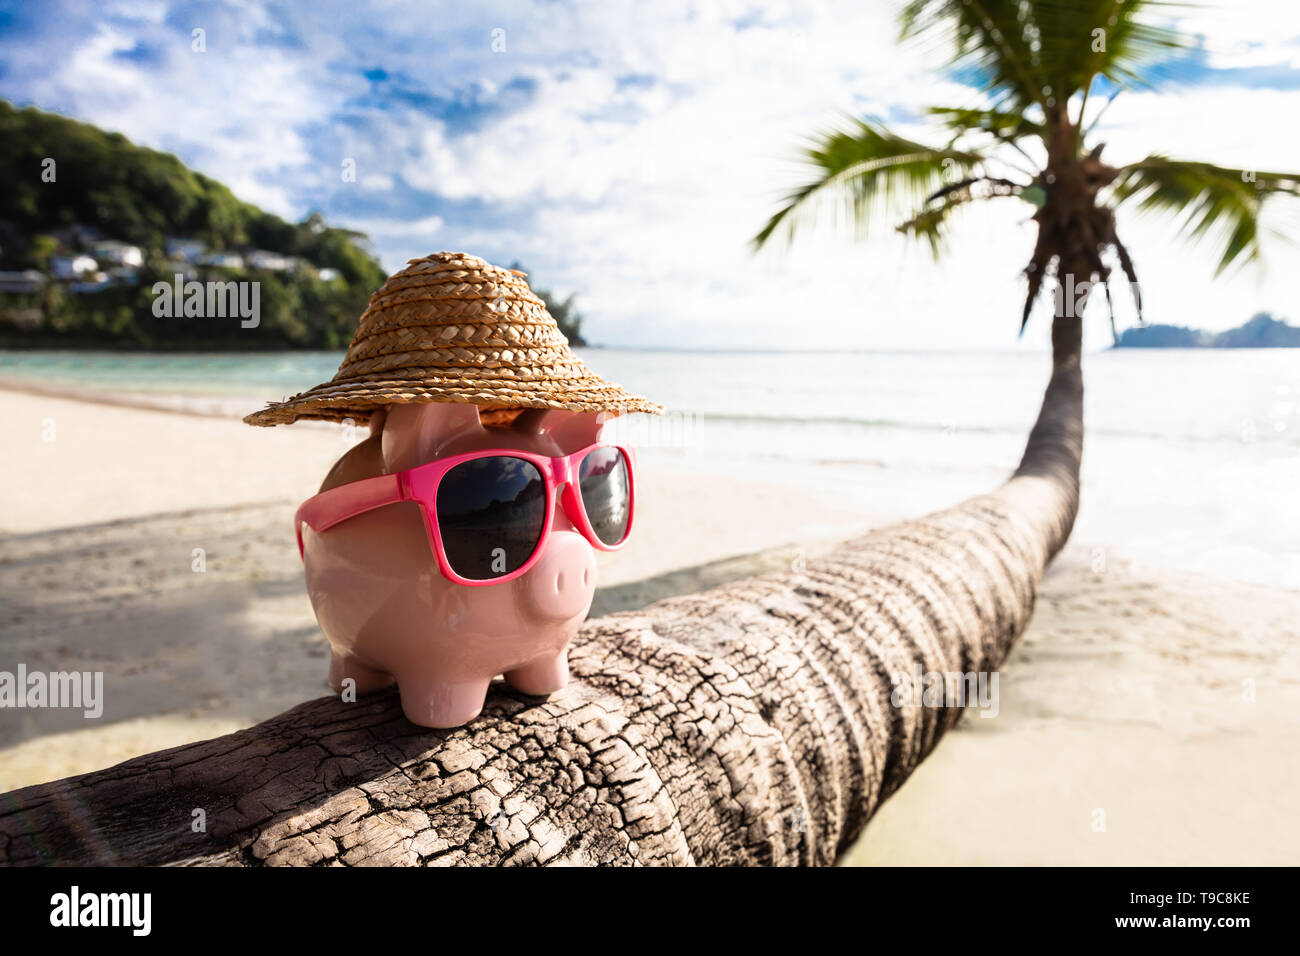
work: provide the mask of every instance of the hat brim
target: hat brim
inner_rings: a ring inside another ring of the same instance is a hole
[[[328,382],[246,416],[243,421],[250,425],[271,426],[309,420],[366,422],[375,410],[388,405],[433,402],[473,403],[486,411],[535,408],[550,408],[580,413],[607,413],[614,416],[631,413],[663,414],[663,407],[590,373],[577,378],[554,380],[491,377],[491,370],[440,369],[404,369],[401,376],[386,375]]]

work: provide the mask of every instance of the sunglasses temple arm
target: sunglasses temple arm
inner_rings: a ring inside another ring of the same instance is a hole
[[[319,533],[360,514],[409,499],[411,495],[408,479],[404,471],[348,483],[318,494],[300,506],[295,517],[295,527],[300,557],[304,557],[302,527],[304,523]]]

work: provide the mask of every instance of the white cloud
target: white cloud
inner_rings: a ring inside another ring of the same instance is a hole
[[[1239,0],[1235,3],[1190,5],[1174,10],[1181,28],[1191,34],[1204,37],[1210,67],[1220,69],[1283,65],[1300,68],[1300,6],[1289,0]]]
[[[431,238],[442,230],[444,223],[442,218],[436,215],[417,220],[403,220],[390,218],[380,219],[353,219],[349,221],[348,227],[365,233],[372,238]]]

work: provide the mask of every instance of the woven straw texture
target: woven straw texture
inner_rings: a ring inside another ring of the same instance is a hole
[[[663,413],[662,407],[600,378],[573,354],[545,304],[529,288],[522,272],[496,267],[470,254],[443,252],[412,260],[372,296],[343,362],[332,380],[245,417],[247,424],[268,426],[308,419],[365,422],[376,408],[397,403],[459,402],[479,405],[485,422],[502,423],[524,408],[553,408],[579,412],[605,412],[615,415],[631,412]]]

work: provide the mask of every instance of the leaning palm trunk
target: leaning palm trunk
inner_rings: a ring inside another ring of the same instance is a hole
[[[1028,622],[1043,569],[1067,539],[1077,510],[1082,424],[1077,320],[1057,319],[1054,371],[1020,468],[999,490],[928,517],[872,533],[801,569],[771,574],[588,623],[572,651],[572,688],[544,702],[501,689],[475,724],[455,731],[429,731],[407,724],[391,691],[348,704],[325,697],[234,735],[137,758],[112,769],[0,795],[0,859],[8,863],[409,864],[585,863],[614,864],[827,864],[835,861],[962,713],[956,706],[893,706],[896,674],[995,671]]]

